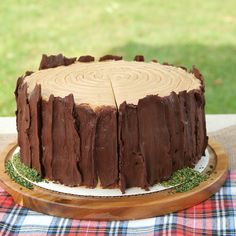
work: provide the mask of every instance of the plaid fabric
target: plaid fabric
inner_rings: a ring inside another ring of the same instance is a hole
[[[235,231],[236,221],[236,169],[228,173],[227,180],[219,192],[204,202],[186,210],[164,216],[147,219],[132,221],[115,221],[111,222],[99,221],[82,221],[56,217],[41,214],[16,205],[8,194],[4,190],[0,188],[0,235],[236,235],[236,229]]]

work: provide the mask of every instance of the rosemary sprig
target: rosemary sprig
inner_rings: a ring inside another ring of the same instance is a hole
[[[166,187],[175,186],[174,189],[177,192],[185,192],[194,188],[198,186],[201,182],[205,181],[208,177],[208,175],[206,174],[201,173],[189,167],[188,167],[181,169],[174,172],[168,181],[164,181],[160,184]]]
[[[19,175],[17,173],[14,169],[14,168],[11,161],[9,159],[5,164],[5,168],[6,172],[10,177],[12,180],[24,187],[29,189],[33,189],[33,185],[29,182],[23,178]]]
[[[13,156],[12,162],[15,168],[16,168],[20,175],[24,176],[25,177],[29,180],[33,182],[39,182],[43,181],[42,177],[39,174],[36,169],[32,168],[30,168],[21,162],[20,156],[19,153]]]
[[[5,164],[5,168],[6,172],[10,177],[12,180],[21,185],[29,189],[33,189],[33,184],[28,181],[21,176],[23,176],[27,178],[29,180],[33,182],[40,182],[44,180],[42,178],[35,169],[31,168],[30,168],[21,162],[20,156],[18,152],[17,154],[14,155],[11,160],[8,160]],[[18,173],[16,171],[14,168],[14,167],[17,169]]]

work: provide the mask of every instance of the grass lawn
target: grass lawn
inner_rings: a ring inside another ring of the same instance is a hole
[[[63,1],[13,0],[0,1],[0,116],[7,116],[14,115],[15,105],[13,93],[17,77],[27,70],[37,70],[42,53],[53,54],[62,53],[68,56],[76,56],[90,54],[97,57],[109,53],[123,55],[125,59],[131,59],[137,54],[143,54],[147,60],[155,58],[162,62],[166,60],[170,63],[190,66],[195,63],[199,67],[206,79],[206,113],[236,113],[236,107],[236,0],[230,0],[223,1],[219,0],[206,1],[198,0],[160,1],[156,0],[142,1],[110,1],[102,0],[98,1],[74,0]]]

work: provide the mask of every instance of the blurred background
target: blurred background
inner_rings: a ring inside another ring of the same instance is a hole
[[[132,0],[114,1],[102,0],[98,1],[86,0],[69,0],[65,1],[59,0],[40,1],[36,0],[5,0],[0,2],[0,116],[13,116],[15,111],[14,90],[17,78],[27,70],[37,70],[42,53],[55,54],[62,53],[67,56],[77,56],[89,54],[98,57],[108,53],[122,55],[124,59],[130,60],[137,54],[143,54],[147,61],[155,58],[161,62],[165,61],[178,65],[184,65],[189,68],[194,64],[200,69],[205,78],[206,84],[206,113],[236,113],[236,0],[210,0],[206,1],[200,0],[180,0],[176,1],[170,0],[162,1],[154,0],[130,1]]]

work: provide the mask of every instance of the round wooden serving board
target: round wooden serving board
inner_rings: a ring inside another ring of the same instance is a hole
[[[11,180],[9,176],[5,172],[5,161],[11,157],[17,145],[16,142],[10,143],[0,156],[0,184],[13,198],[15,202],[23,206],[39,212],[52,215],[77,219],[98,220],[124,220],[145,218],[152,217],[169,213],[184,209],[195,205],[207,199],[213,194],[217,192],[226,179],[228,166],[227,161],[227,156],[221,147],[216,143],[209,139],[209,144],[208,149],[210,157],[209,166],[213,166],[213,170],[209,178],[197,187],[187,192],[181,193],[175,193],[170,189],[154,193],[149,193],[141,195],[116,197],[94,197],[76,196],[69,194],[60,193],[48,190],[35,186],[33,190],[25,188]]]

